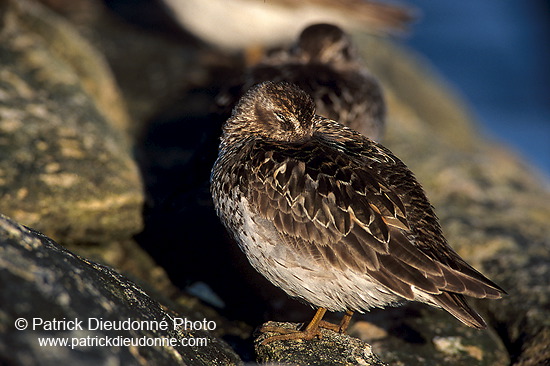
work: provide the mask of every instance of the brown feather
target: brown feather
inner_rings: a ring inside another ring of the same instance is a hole
[[[271,260],[281,264],[277,272],[271,272],[254,252],[251,260],[261,270],[273,277],[279,276],[278,284],[290,294],[323,307],[328,307],[318,295],[331,302],[334,309],[363,311],[375,306],[383,306],[403,299],[420,301],[440,306],[468,325],[479,328],[486,326],[483,319],[464,302],[463,295],[494,299],[502,297],[504,290],[466,263],[447,243],[433,209],[411,171],[385,147],[333,121],[313,115],[313,101],[299,89],[283,84],[265,83],[252,90],[235,109],[234,117],[226,123],[219,157],[213,170],[212,179],[214,201],[222,220],[248,250],[257,250],[262,239],[270,241],[264,249],[281,248],[261,255],[272,255]],[[232,213],[239,209],[258,224],[260,233],[254,241],[247,241],[249,236],[239,236],[243,220]],[[305,275],[324,289],[313,296],[293,271],[307,269]],[[324,278],[336,278],[335,282],[325,284],[331,291],[325,291]],[[338,277],[344,277],[348,287],[339,287]],[[362,285],[366,287],[365,294],[356,294]],[[233,197],[233,187],[237,187],[239,193]],[[277,253],[285,253],[280,259]]]
[[[465,302],[463,295],[446,292],[444,292],[440,295],[434,297],[434,302],[465,324],[478,329],[485,329],[487,326],[483,318]]]

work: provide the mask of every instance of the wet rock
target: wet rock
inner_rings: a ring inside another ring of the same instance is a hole
[[[89,261],[73,254],[40,233],[17,224],[4,216],[0,216],[0,282],[2,286],[0,293],[0,364],[34,365],[77,364],[81,365],[118,364],[191,365],[237,365],[243,363],[225,342],[204,330],[191,330],[173,326],[173,319],[179,318],[203,323],[206,319],[197,319],[192,316],[176,313],[166,308],[154,300],[133,283],[109,268]],[[69,339],[69,346],[39,347],[39,338],[58,339]],[[160,322],[164,320],[168,324],[165,330],[140,326],[126,326],[123,322]],[[26,330],[16,330],[16,324],[21,325],[21,318],[29,322]],[[110,324],[116,324],[113,330],[98,328],[98,324]],[[171,345],[162,345],[160,338],[175,340]],[[76,320],[81,322],[79,327],[63,321]],[[132,342],[127,346],[118,346],[115,342],[121,342]],[[38,323],[34,318],[44,320],[43,326]],[[56,325],[47,321],[59,320]]]
[[[142,186],[137,167],[131,156],[130,143],[123,131],[127,126],[127,116],[120,96],[104,60],[83,38],[79,37],[69,23],[37,3],[25,0],[11,1],[3,2],[0,35],[0,57],[2,64],[0,75],[0,195],[2,199],[2,212],[25,224],[36,228],[64,243],[77,242],[93,243],[109,239],[128,238],[142,228],[141,210],[143,202]]]
[[[257,361],[266,364],[273,363],[277,364],[282,363],[286,365],[316,365],[320,366],[341,365],[356,365],[383,366],[388,364],[383,362],[374,354],[370,345],[350,336],[325,329],[321,329],[322,335],[320,339],[305,340],[275,341],[262,346],[261,342],[266,338],[275,333],[264,333],[259,335],[255,340],[255,347],[257,355]],[[267,322],[264,326],[280,327],[290,329],[299,329],[300,324],[290,323]]]

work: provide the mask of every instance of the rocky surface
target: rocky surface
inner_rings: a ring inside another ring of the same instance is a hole
[[[383,362],[374,354],[370,345],[350,336],[338,333],[325,329],[321,329],[321,338],[310,341],[299,340],[283,341],[276,341],[263,346],[261,342],[268,337],[277,334],[273,333],[260,333],[255,339],[255,346],[258,362],[267,364],[274,363],[282,363],[286,365],[315,365],[319,366],[356,365],[383,366],[388,364]],[[266,326],[279,327],[289,329],[299,329],[299,324],[268,322],[263,325]]]
[[[111,269],[75,255],[42,234],[19,225],[0,215],[0,282],[2,286],[0,293],[0,363],[8,365],[48,365],[63,364],[86,365],[119,364],[192,365],[237,365],[242,362],[229,346],[211,333],[202,329],[203,325],[196,325],[200,330],[174,326],[174,319],[186,319],[193,322],[204,320],[166,310],[163,306],[145,294],[141,288]],[[69,346],[39,347],[40,337],[52,339],[69,339]],[[153,324],[166,321],[165,329],[136,325],[116,325],[129,320],[133,323],[145,321]],[[168,345],[154,344],[162,338],[173,339],[174,343]],[[123,339],[137,343],[126,346],[119,346],[115,343]],[[21,325],[21,318],[29,322],[25,330],[17,330],[16,325]],[[112,342],[112,346],[98,346],[96,342]],[[80,326],[72,325],[64,320],[81,321]],[[108,323],[114,324],[114,330],[106,329]]]
[[[222,118],[211,113],[215,94],[241,60],[206,49],[161,21],[144,27],[143,19],[154,19],[150,1],[131,8],[134,15],[141,9],[148,15],[139,22],[120,9],[116,15],[101,2],[89,0],[40,0],[63,17],[32,0],[8,0],[0,3],[0,198],[0,212],[41,231],[80,254],[111,265],[139,282],[145,290],[179,313],[214,319],[219,326],[214,334],[225,339],[244,361],[307,363],[357,364],[428,365],[542,365],[550,358],[550,231],[550,189],[518,157],[480,135],[465,106],[415,54],[383,39],[358,34],[355,38],[370,69],[382,82],[388,102],[388,130],[383,142],[415,172],[435,207],[450,243],[463,257],[510,292],[506,298],[496,301],[477,301],[473,304],[490,324],[488,331],[475,331],[464,326],[445,313],[419,304],[355,315],[348,336],[331,335],[308,342],[277,342],[261,347],[250,330],[267,320],[309,321],[312,310],[294,302],[257,275],[227,236],[213,212],[208,190],[209,171],[215,157]],[[76,316],[66,305],[69,293],[87,303],[97,314],[107,311],[114,318],[127,316],[127,305],[136,298],[155,309],[152,314],[163,314],[156,303],[110,270],[78,257],[10,221],[1,220],[7,239],[0,248],[11,255],[0,255],[2,279],[0,297],[20,305],[3,308],[2,326],[13,334],[9,350],[20,356],[31,350],[32,357],[79,357],[69,349],[38,349],[30,343],[38,334],[14,331],[12,318],[18,314],[33,316]],[[163,350],[121,350],[85,349],[88,357],[111,357],[144,363],[178,358],[179,350],[163,356]],[[111,296],[107,290],[85,292],[93,286],[78,275],[83,267],[92,272],[92,278],[119,295],[110,302],[121,301],[120,313],[92,296]],[[215,340],[217,359],[239,362],[220,339]],[[55,260],[70,276],[42,266]],[[181,293],[190,284],[195,293],[201,300]],[[330,320],[338,321],[338,314],[327,314]],[[37,297],[48,306],[35,306]],[[209,302],[216,310],[200,303]]]
[[[412,304],[403,309],[388,309],[374,312],[364,319],[358,318],[349,330],[349,334],[371,344],[373,351],[383,360],[392,365],[488,365],[504,365],[509,363],[509,355],[495,331],[490,329],[481,331],[457,324],[451,316],[442,311],[418,304]]]
[[[130,142],[123,132],[128,120],[118,89],[104,60],[66,21],[38,4],[24,0],[3,2],[1,7],[0,58],[2,65],[0,72],[0,193],[2,199],[2,212],[63,242],[97,242],[107,239],[122,239],[142,229],[141,211],[143,203],[142,185],[136,164],[131,155]]]

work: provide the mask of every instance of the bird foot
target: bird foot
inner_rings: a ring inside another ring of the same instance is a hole
[[[277,335],[269,336],[260,343],[261,345],[265,345],[274,341],[285,340],[296,340],[300,339],[305,340],[310,340],[316,337],[320,338],[322,337],[320,329],[309,329],[307,328],[303,331],[298,330],[272,326],[263,326],[258,330],[262,333],[280,333]]]
[[[321,320],[319,324],[319,327],[326,329],[331,330],[335,332],[342,333],[340,325],[338,325],[331,323],[327,321]]]
[[[343,334],[345,333],[350,323],[351,319],[353,315],[353,312],[348,310],[343,317],[341,321],[338,325],[328,322],[329,321],[320,320],[318,326],[327,329],[331,330],[338,333]]]

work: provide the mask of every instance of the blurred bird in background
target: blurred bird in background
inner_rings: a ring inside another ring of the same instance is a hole
[[[384,133],[385,105],[380,85],[361,60],[349,34],[336,25],[322,23],[309,26],[301,32],[292,46],[268,54],[257,64],[246,69],[240,83],[220,95],[218,102],[227,112],[250,87],[264,81],[285,81],[294,83],[313,97],[319,114],[331,119],[336,120],[378,142]]]
[[[302,29],[311,24],[324,22],[338,25],[347,31],[363,31],[376,34],[399,33],[405,31],[407,23],[414,17],[412,9],[401,5],[390,4],[368,0],[266,0],[162,0],[173,17],[186,29],[200,39],[217,48],[234,51],[256,46],[269,47],[277,46],[290,42]]]

